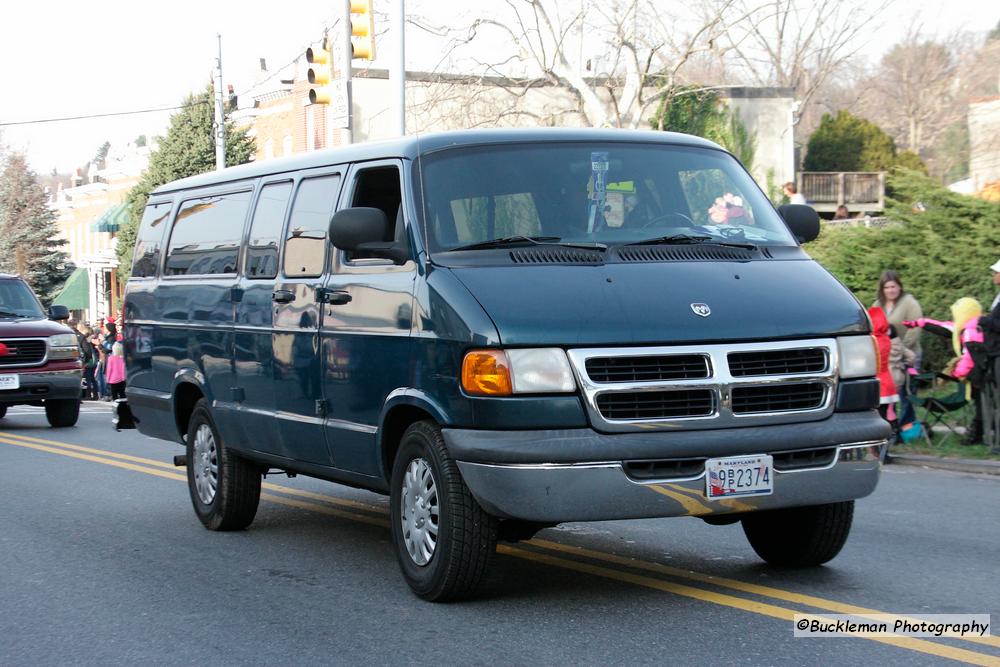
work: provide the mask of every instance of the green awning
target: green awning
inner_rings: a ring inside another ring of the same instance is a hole
[[[61,305],[65,306],[70,310],[84,310],[89,308],[89,281],[88,270],[85,268],[77,268],[69,277],[61,290],[51,303],[54,305]]]
[[[117,232],[123,224],[128,220],[129,204],[123,203],[111,207],[106,210],[92,223],[90,227],[92,232]]]

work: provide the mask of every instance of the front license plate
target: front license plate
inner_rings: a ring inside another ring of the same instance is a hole
[[[0,391],[5,390],[12,390],[20,388],[19,381],[19,375],[13,374],[8,374],[6,375],[0,375]]]
[[[706,478],[707,498],[714,499],[752,495],[767,495],[773,493],[773,481],[774,473],[772,455],[753,455],[706,460]]]

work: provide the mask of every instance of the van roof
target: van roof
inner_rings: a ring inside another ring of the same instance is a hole
[[[401,138],[366,142],[337,148],[314,151],[298,155],[250,163],[177,180],[163,185],[154,190],[151,195],[163,194],[188,189],[337,164],[392,158],[414,159],[418,156],[451,147],[499,143],[553,141],[558,142],[577,142],[581,141],[647,143],[706,147],[720,149],[717,144],[695,136],[670,132],[611,129],[533,128],[529,129],[501,129],[465,130],[405,136]]]

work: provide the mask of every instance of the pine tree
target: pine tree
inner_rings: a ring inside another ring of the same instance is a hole
[[[5,160],[0,178],[0,272],[19,273],[29,284],[42,301],[47,304],[61,287],[74,269],[64,249],[67,240],[56,238],[59,231],[56,221],[56,215],[49,205],[48,200],[35,172],[30,169],[24,155],[12,152]]]
[[[210,85],[203,93],[188,96],[183,103],[183,109],[172,116],[166,136],[160,139],[157,148],[150,156],[149,165],[139,181],[127,195],[126,201],[129,205],[129,221],[119,232],[117,250],[119,261],[119,274],[124,280],[130,276],[136,234],[148,196],[156,187],[174,180],[210,171],[215,168],[214,116],[213,93]],[[237,129],[227,120],[225,129],[226,165],[233,166],[247,162],[255,155],[255,144],[245,129]]]
[[[806,156],[804,162],[804,171],[889,171],[897,166],[927,173],[927,167],[918,155],[910,151],[898,152],[894,140],[876,124],[842,109],[836,116],[824,114],[818,127],[808,140]]]

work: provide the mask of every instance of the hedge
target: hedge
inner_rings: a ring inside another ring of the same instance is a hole
[[[898,271],[906,289],[918,299],[926,316],[938,319],[950,319],[950,305],[961,296],[975,297],[987,310],[995,294],[989,267],[1000,258],[1000,204],[952,192],[935,181],[915,171],[897,170],[888,178],[886,216],[899,224],[878,228],[825,226],[819,238],[806,247],[809,254],[852,290],[866,307],[874,301],[879,276],[885,268]],[[952,354],[944,339],[924,334],[925,368],[941,369]]]

